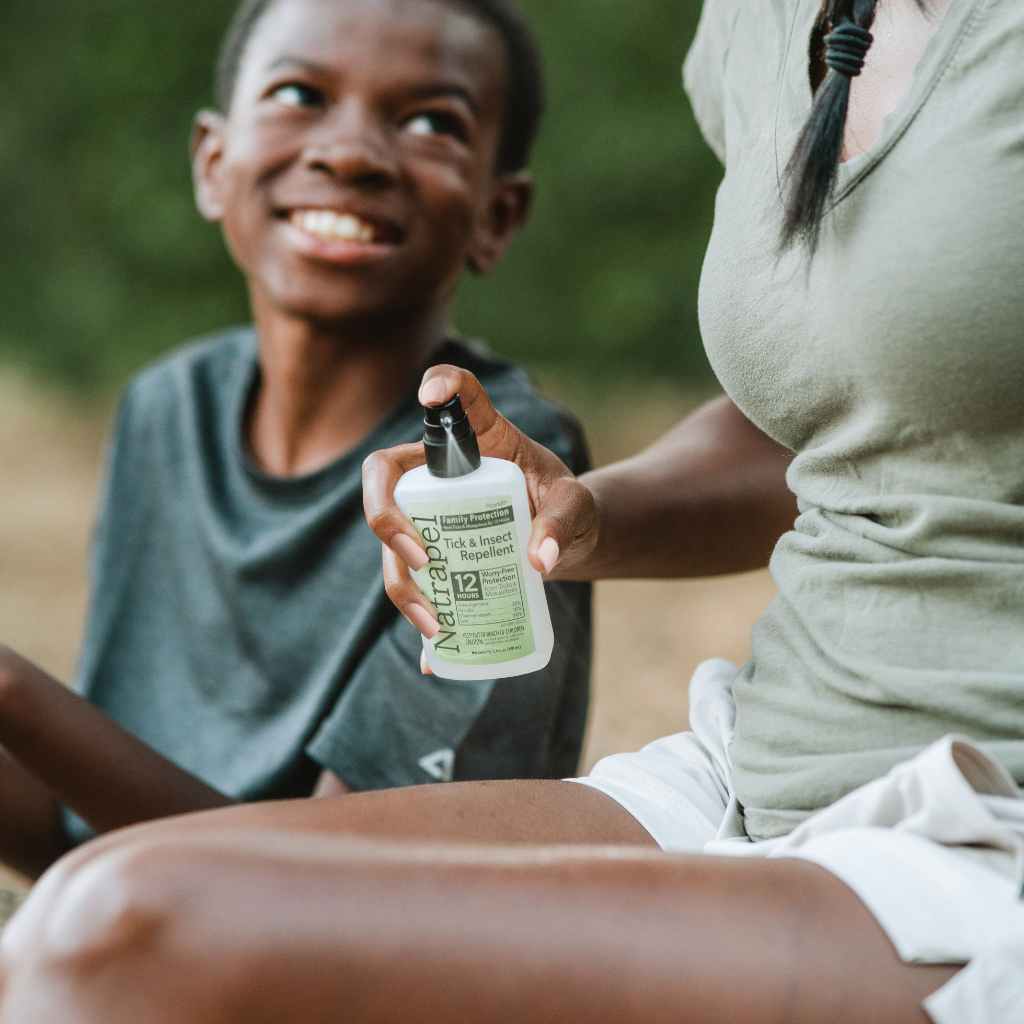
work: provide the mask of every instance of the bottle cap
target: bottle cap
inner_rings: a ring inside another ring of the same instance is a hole
[[[465,476],[479,468],[481,461],[477,440],[458,396],[441,406],[424,406],[424,441],[427,468],[436,477],[449,478]]]

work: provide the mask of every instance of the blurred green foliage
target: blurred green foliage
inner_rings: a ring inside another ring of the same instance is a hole
[[[235,0],[183,4],[108,0],[40,5],[28,0],[4,0],[6,87],[0,100],[0,178],[7,188],[6,237],[0,258],[0,356],[87,393],[116,387],[137,367],[183,339],[248,317],[244,289],[215,229],[202,222],[193,207],[187,149],[192,113],[211,102],[212,63]],[[567,376],[582,387],[625,378],[675,380],[687,388],[708,379],[695,321],[697,282],[720,170],[700,138],[680,86],[680,64],[696,25],[700,0],[649,0],[635,4],[612,0],[525,0],[546,49],[550,108],[533,168],[540,187],[533,222],[495,277],[467,283],[459,300],[458,326],[547,375]]]

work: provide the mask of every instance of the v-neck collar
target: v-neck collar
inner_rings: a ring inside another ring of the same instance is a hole
[[[990,0],[952,0],[916,65],[910,86],[895,109],[884,119],[879,137],[870,149],[841,163],[838,169],[833,205],[841,201],[869,175],[897,144],[928,100],[949,67],[976,16]],[[820,11],[820,0],[802,0],[802,8],[793,23],[793,36],[787,48],[785,75],[797,75],[799,84],[796,93],[800,98],[800,109],[797,113],[798,124],[802,125],[808,114],[813,100],[809,77],[808,56],[811,33]]]

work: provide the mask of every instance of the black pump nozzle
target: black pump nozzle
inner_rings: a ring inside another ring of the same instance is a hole
[[[441,406],[424,406],[424,441],[427,467],[432,475],[445,478],[464,476],[479,468],[481,461],[477,440],[458,396]]]

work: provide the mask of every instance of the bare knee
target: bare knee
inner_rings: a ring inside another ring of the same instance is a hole
[[[89,1024],[101,1021],[107,1024],[128,1018],[126,997],[138,980],[140,965],[161,956],[166,937],[181,912],[182,867],[168,848],[158,849],[146,842],[115,849],[69,867],[62,867],[45,880],[49,885],[32,894],[5,934],[0,951],[5,979],[0,1022],[67,1019]]]
[[[6,963],[16,965],[25,958],[44,959],[50,963],[72,966],[112,958],[152,937],[172,914],[174,880],[165,857],[146,843],[119,848],[70,864],[61,864],[43,881],[47,884],[32,894],[4,938],[2,950]]]

